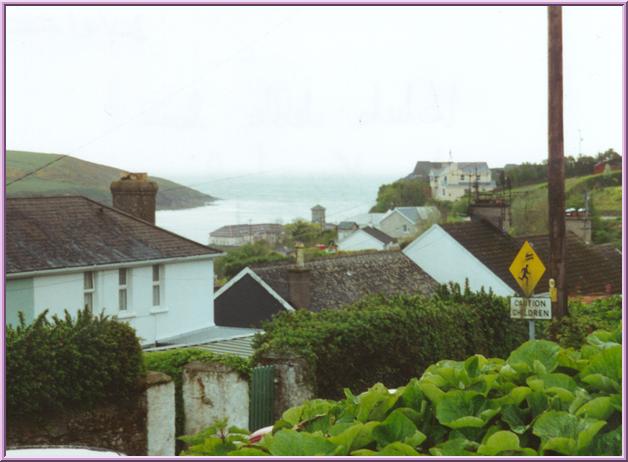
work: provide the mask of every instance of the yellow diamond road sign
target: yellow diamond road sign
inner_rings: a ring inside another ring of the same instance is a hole
[[[527,241],[525,241],[512,263],[509,270],[523,291],[527,298],[533,293],[534,289],[542,277],[546,269],[542,261]]]

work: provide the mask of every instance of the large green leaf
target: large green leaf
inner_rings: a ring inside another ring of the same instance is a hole
[[[364,422],[371,420],[383,420],[387,413],[395,404],[400,395],[391,394],[383,384],[378,383],[365,392],[358,396],[359,402],[356,409],[356,416],[359,421]]]
[[[514,433],[507,431],[498,431],[488,438],[485,444],[480,445],[477,451],[477,454],[487,456],[503,455],[503,453],[507,453],[507,455],[518,454],[529,456],[533,456],[537,455],[535,451],[529,448],[522,448],[520,445],[519,437]]]
[[[566,455],[576,455],[587,447],[595,436],[607,422],[599,420],[586,418],[581,418],[563,411],[548,411],[541,415],[535,422],[533,426],[533,433],[541,438],[542,443],[541,448],[544,452],[551,450]]]
[[[335,455],[338,446],[324,438],[319,432],[315,433],[298,432],[293,430],[288,430],[284,429],[277,432],[273,437],[269,444],[268,448],[271,455],[280,456],[326,456]]]
[[[595,398],[581,406],[575,413],[578,416],[586,417],[595,419],[606,420],[616,411],[610,396],[603,396]]]
[[[390,414],[386,419],[373,429],[372,434],[380,448],[386,446],[394,442],[399,441],[404,442],[413,436],[413,442],[419,441],[414,445],[418,445],[427,437],[418,431],[413,421],[397,409]],[[417,439],[417,432],[419,435]]]
[[[599,456],[620,456],[622,451],[622,426],[620,426],[609,432],[597,435],[588,449],[582,453],[582,455]]]
[[[381,456],[418,456],[420,455],[414,448],[407,444],[400,442],[395,442],[390,444],[383,448],[378,452],[374,455]]]
[[[337,455],[347,455],[351,452],[365,447],[374,441],[372,433],[374,428],[376,427],[381,423],[374,421],[363,424],[358,422],[347,428],[340,434],[330,437],[329,441],[338,446],[340,446],[344,449]]]
[[[475,442],[462,437],[458,438],[450,439],[434,447],[430,448],[429,453],[434,456],[467,456],[476,455],[475,451],[476,451],[479,445]]]
[[[448,391],[436,405],[436,417],[441,424],[453,429],[468,427],[482,427],[495,415],[499,412],[500,408],[482,395],[476,392],[470,391]]]
[[[583,370],[581,374],[583,382],[587,383],[603,391],[620,391],[620,387],[622,371],[622,346],[615,346],[601,351],[596,355],[590,358],[589,365]]]
[[[544,340],[531,340],[526,342],[511,353],[507,361],[510,366],[520,373],[530,373],[534,372],[538,373],[547,372],[545,373],[553,372],[558,364],[558,356],[560,349],[558,345],[552,342]]]

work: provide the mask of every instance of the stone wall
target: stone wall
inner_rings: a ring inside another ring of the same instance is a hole
[[[102,404],[88,409],[70,410],[27,418],[13,418],[7,417],[6,440],[8,447],[44,446],[77,446],[112,450],[129,456],[152,455],[174,455],[174,385],[169,377],[164,374],[149,372],[143,381],[137,397],[127,403],[111,404]]]
[[[188,435],[196,433],[210,426],[217,420],[227,418],[230,426],[236,426],[247,429],[249,425],[249,386],[248,379],[226,365],[219,363],[207,363],[195,361],[184,366],[182,381],[182,395],[185,418],[184,433]]]
[[[260,365],[273,365],[275,368],[275,382],[273,416],[275,420],[279,419],[285,410],[303,403],[303,402],[314,398],[314,385],[311,367],[305,359],[296,356],[267,353],[264,357],[260,359]]]

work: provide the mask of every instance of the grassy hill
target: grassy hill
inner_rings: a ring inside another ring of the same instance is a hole
[[[46,195],[82,195],[97,201],[110,205],[112,201],[109,187],[112,181],[119,179],[123,170],[104,165],[98,164],[67,156],[14,184],[9,184],[14,180],[45,165],[62,156],[58,154],[49,154],[19,151],[7,151],[6,164],[7,197],[26,197]],[[201,206],[216,199],[211,196],[162,178],[150,177],[150,179],[158,183],[157,204],[157,210],[181,209]]]
[[[578,208],[584,207],[584,193],[588,191],[590,195],[590,206],[592,214],[592,239],[594,243],[612,243],[616,248],[621,248],[622,224],[621,218],[622,200],[621,172],[614,172],[610,174],[590,175],[565,179],[565,204],[567,208],[571,207]],[[546,234],[548,230],[548,199],[547,182],[513,189],[512,212],[513,227],[510,233],[515,235],[536,234]]]

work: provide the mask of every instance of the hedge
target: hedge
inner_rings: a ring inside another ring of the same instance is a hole
[[[412,377],[419,376],[427,366],[441,359],[461,359],[476,353],[491,357],[503,357],[527,339],[527,323],[510,320],[507,299],[483,292],[471,293],[467,288],[463,293],[456,284],[448,288],[444,286],[431,298],[417,295],[373,296],[344,309],[315,312],[301,310],[291,313],[281,313],[263,326],[264,332],[254,339],[255,354],[253,364],[269,352],[290,352],[304,357],[312,365],[313,379],[317,396],[334,399],[342,396],[343,388],[348,387],[354,390],[363,390],[377,382],[385,382],[389,387],[401,386]]]
[[[47,412],[70,408],[84,408],[102,402],[122,402],[134,396],[138,390],[138,380],[144,371],[141,346],[133,328],[123,323],[111,319],[101,314],[97,316],[85,308],[74,319],[66,310],[64,318],[53,316],[51,322],[47,318],[47,312],[43,312],[28,326],[20,312],[20,324],[16,327],[9,325],[6,331],[6,365],[7,411],[10,416],[40,416]]]
[[[569,347],[578,348],[584,344],[587,336],[597,330],[612,330],[622,318],[622,299],[621,295],[614,295],[609,297],[596,300],[586,304],[580,301],[574,300],[569,302],[568,315],[560,319],[556,319],[548,323],[545,334],[548,339],[555,341],[564,347]]]
[[[249,377],[251,370],[249,361],[243,358],[233,355],[223,355],[214,353],[206,350],[195,348],[181,348],[161,351],[147,352],[144,353],[144,364],[147,370],[162,372],[172,377],[175,384],[175,404],[176,426],[175,431],[177,436],[182,435],[184,430],[184,414],[182,394],[182,379],[183,367],[187,364],[193,361],[200,361],[208,363],[221,363],[234,369],[244,376]],[[181,450],[182,446],[181,442],[177,440],[177,453]]]

